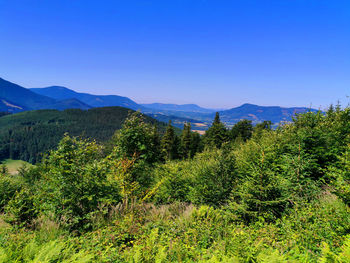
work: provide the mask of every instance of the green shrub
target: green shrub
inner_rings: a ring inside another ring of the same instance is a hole
[[[1,213],[4,209],[4,208],[8,203],[16,194],[16,193],[21,191],[22,187],[25,185],[24,180],[20,177],[18,176],[6,175],[4,176],[0,176],[0,211]]]
[[[43,212],[49,216],[53,215],[55,219],[72,229],[84,228],[86,229],[91,228],[91,221],[93,212],[98,208],[99,204],[104,203],[110,204],[120,202],[119,189],[114,181],[112,182],[108,180],[109,170],[108,166],[101,156],[101,147],[94,142],[65,136],[59,145],[57,150],[52,152],[40,168],[42,169],[42,176],[37,204]]]
[[[33,219],[35,219],[38,213],[34,204],[34,197],[30,190],[23,188],[21,191],[17,192],[14,197],[10,200],[5,208],[5,211],[7,215],[6,221],[11,223],[20,225],[22,224],[27,226],[31,224]]]

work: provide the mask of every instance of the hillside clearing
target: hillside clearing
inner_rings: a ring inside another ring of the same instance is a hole
[[[18,173],[18,169],[24,166],[30,167],[34,166],[33,165],[27,162],[20,160],[5,159],[1,164],[5,164],[6,165],[8,169],[10,174],[16,174]]]

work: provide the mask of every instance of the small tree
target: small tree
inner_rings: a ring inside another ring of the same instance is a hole
[[[237,189],[232,194],[233,200],[231,203],[233,210],[241,216],[245,221],[253,221],[261,217],[267,220],[272,221],[281,216],[289,204],[291,192],[291,182],[284,176],[283,171],[278,163],[280,158],[278,141],[275,134],[270,134],[266,133],[262,138],[255,138],[239,146],[234,152],[238,176],[240,179],[237,185]]]
[[[40,184],[40,193],[38,196],[38,206],[48,215],[53,215],[54,219],[60,221],[71,229],[88,228],[91,226],[91,218],[92,214],[97,208],[100,203],[115,203],[120,200],[119,191],[116,185],[114,185],[108,180],[109,168],[102,158],[102,148],[94,142],[76,138],[72,138],[67,135],[60,142],[56,151],[52,151],[48,157],[44,160],[42,167],[42,184]]]
[[[224,142],[228,141],[228,137],[227,130],[224,125],[220,120],[219,114],[217,111],[213,122],[211,127],[207,130],[204,137],[205,145],[209,147],[213,147],[220,148]]]
[[[114,144],[116,148],[115,154],[116,152],[120,158],[135,158],[143,160],[148,163],[153,163],[159,160],[160,150],[159,140],[159,136],[157,128],[149,124],[145,123],[143,117],[139,112],[135,112],[130,115],[125,121],[121,129],[116,132],[113,139]]]
[[[184,126],[181,137],[181,153],[183,158],[187,158],[190,157],[192,143],[191,128],[191,124],[189,123],[185,123]]]
[[[196,133],[197,132],[192,132],[191,135],[191,142],[190,153],[190,157],[193,158],[197,152],[201,152],[203,147],[201,138],[200,134]]]
[[[233,126],[230,133],[231,133],[231,136],[232,140],[237,140],[235,139],[240,138],[244,141],[249,140],[247,139],[251,138],[253,130],[252,121],[248,120],[241,120]]]
[[[162,152],[165,159],[169,160],[176,159],[178,155],[178,149],[179,141],[175,133],[174,127],[171,124],[171,120],[169,120],[168,127],[167,125],[166,131],[162,138],[161,143]]]
[[[270,121],[263,121],[263,122],[256,124],[255,128],[254,126],[254,131],[255,133],[259,133],[259,134],[264,130],[271,130],[272,122]]]

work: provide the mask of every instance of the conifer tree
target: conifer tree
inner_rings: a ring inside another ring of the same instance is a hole
[[[161,149],[161,139],[158,127],[157,125],[154,125],[151,132],[151,139],[152,147],[156,160],[158,160],[160,159]]]
[[[192,159],[197,152],[201,152],[203,147],[201,138],[200,134],[196,133],[197,132],[192,132],[191,137],[190,158],[191,157]]]
[[[248,140],[252,135],[253,128],[252,121],[244,119],[245,120],[241,120],[234,125],[231,130],[231,139],[234,140],[238,138],[240,138],[244,141]]]
[[[222,144],[228,140],[228,136],[227,131],[224,124],[221,122],[220,117],[218,112],[217,111],[213,122],[211,127],[206,131],[205,136],[205,145],[211,147],[221,148]]]
[[[177,158],[177,149],[178,139],[175,133],[174,127],[172,126],[171,121],[170,119],[167,127],[166,130],[166,131],[162,138],[161,142],[161,146],[164,157],[164,158],[169,160]]]
[[[184,126],[181,137],[181,153],[183,158],[189,158],[190,156],[191,149],[192,143],[191,128],[191,124],[189,123],[185,123]]]
[[[255,136],[262,136],[263,131],[266,130],[271,130],[272,122],[270,121],[263,121],[263,122],[256,124],[254,128],[253,129]]]

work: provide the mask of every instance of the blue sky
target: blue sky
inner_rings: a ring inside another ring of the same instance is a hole
[[[205,107],[229,108],[245,103],[265,105],[325,107],[339,99],[344,104],[349,102],[350,88],[350,1],[326,0],[168,0],[85,1],[81,0],[0,0],[0,77],[27,87],[41,87],[53,85],[61,85],[78,91],[99,94],[114,94],[127,96],[140,103],[156,102],[173,103],[195,103]]]

